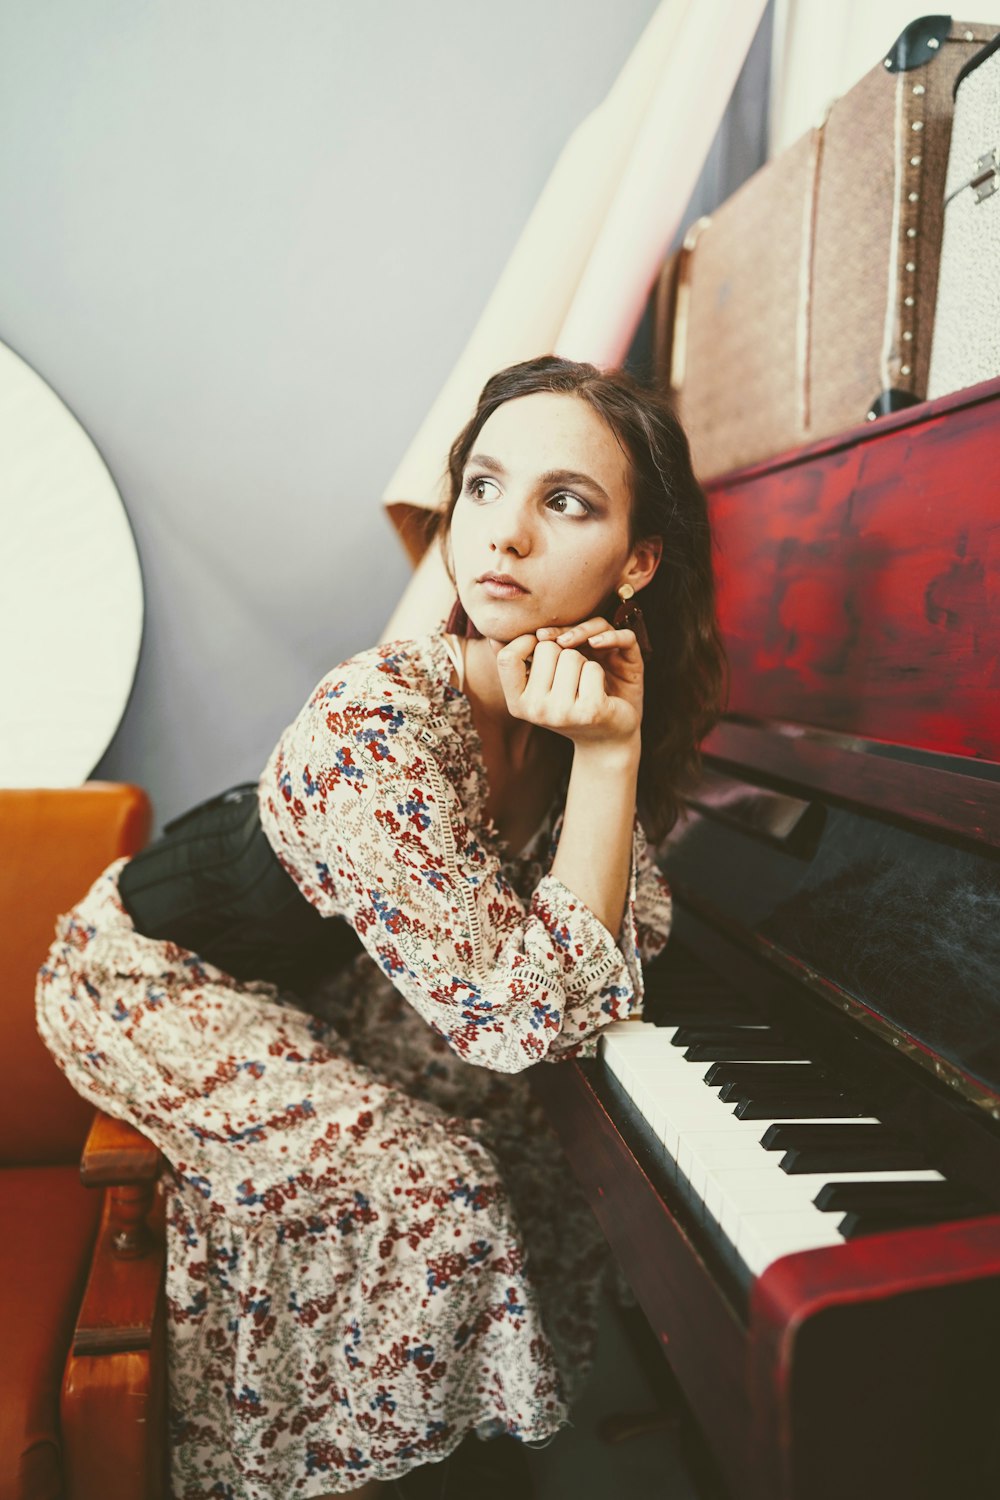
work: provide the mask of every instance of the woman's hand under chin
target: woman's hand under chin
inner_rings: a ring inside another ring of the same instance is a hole
[[[504,644],[490,640],[509,712],[514,716],[564,735],[577,744],[635,745],[639,742],[644,688],[644,662],[633,630],[613,628],[603,617],[594,617],[573,627],[543,627]]]

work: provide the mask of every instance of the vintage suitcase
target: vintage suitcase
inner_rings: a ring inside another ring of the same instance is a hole
[[[937,299],[927,396],[938,396],[1000,375],[1000,35],[966,64],[956,80],[953,127],[945,188],[944,221]]]
[[[996,28],[931,15],[908,25],[886,57],[830,108],[823,122],[762,169],[712,215],[693,225],[681,250],[664,265],[654,296],[654,354],[657,370],[673,390],[691,442],[696,472],[705,479],[820,438],[925,398],[941,235],[942,199],[951,127],[953,82],[963,66],[993,36]]]

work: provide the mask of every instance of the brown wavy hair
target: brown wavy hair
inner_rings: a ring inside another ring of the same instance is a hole
[[[448,554],[448,538],[467,460],[485,420],[504,402],[538,392],[570,393],[588,402],[609,424],[630,460],[632,482],[629,527],[629,548],[645,538],[662,537],[663,546],[657,572],[635,597],[642,610],[654,650],[645,667],[637,809],[649,840],[657,845],[677,820],[682,792],[698,775],[700,742],[723,709],[727,684],[726,660],[716,618],[711,532],[705,496],[693,473],[688,441],[668,396],[639,384],[627,371],[543,355],[498,371],[484,385],[473,417],[455,439],[449,453],[450,498],[428,521],[437,538],[448,576],[456,584]],[[612,593],[602,609],[609,621],[621,601]]]

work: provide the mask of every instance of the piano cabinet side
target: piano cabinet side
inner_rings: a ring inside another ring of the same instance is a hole
[[[899,1494],[910,1500],[958,1500],[1000,1493],[1000,1215],[896,1232],[790,1256],[774,1263],[755,1284],[751,1300],[748,1369],[752,1408],[750,1466],[756,1500],[881,1500]]]
[[[717,1460],[724,1479],[734,1496],[746,1495],[750,1413],[745,1378],[747,1343],[745,1326],[714,1275],[615,1124],[580,1062],[567,1061],[531,1069],[532,1085],[560,1139],[564,1151]]]

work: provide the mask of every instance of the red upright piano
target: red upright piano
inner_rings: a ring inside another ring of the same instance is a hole
[[[647,969],[644,1021],[613,1027],[596,1059],[533,1071],[571,1163],[734,1495],[752,1500],[883,1500],[1000,1495],[1000,380],[897,413],[816,445],[713,481],[707,490],[717,539],[721,618],[733,675],[728,713],[705,743],[705,776],[660,854],[676,901],[675,929],[663,955]]]

